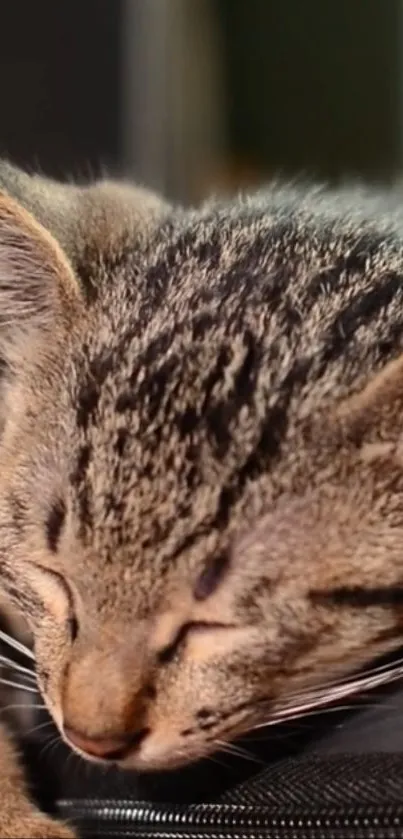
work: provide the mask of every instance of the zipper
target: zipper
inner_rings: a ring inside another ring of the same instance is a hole
[[[316,813],[275,813],[269,808],[226,804],[200,804],[186,807],[154,806],[143,802],[108,800],[65,800],[58,803],[60,815],[78,826],[81,836],[118,837],[140,837],[156,839],[403,839],[403,807],[363,809],[356,809],[338,814],[334,808]]]

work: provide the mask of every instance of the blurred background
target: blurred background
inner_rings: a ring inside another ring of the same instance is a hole
[[[22,164],[54,175],[81,178],[104,172],[130,176],[182,201],[196,201],[213,190],[230,190],[264,181],[274,174],[292,175],[297,172],[333,179],[354,175],[370,180],[389,180],[403,167],[403,0],[130,0],[15,0],[2,4],[0,36],[0,153]]]

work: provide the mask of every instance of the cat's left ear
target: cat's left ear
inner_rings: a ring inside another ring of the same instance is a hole
[[[403,354],[389,362],[383,370],[374,374],[370,380],[362,390],[342,402],[337,408],[335,414],[336,425],[340,433],[346,442],[358,446],[368,443],[397,443],[403,439]]]
[[[402,531],[399,514],[403,469],[403,355],[387,364],[382,371],[375,373],[361,390],[343,401],[333,411],[325,409],[304,428],[299,442],[294,444],[302,457],[295,460],[295,470],[286,475],[286,486],[274,505],[270,504],[233,539],[232,560],[241,573],[257,577],[256,592],[269,581],[274,590],[277,579],[288,580],[293,587],[291,592],[285,587],[282,596],[291,598],[294,609],[297,596],[304,591],[344,585],[342,581],[348,579],[351,586],[368,584],[361,573],[365,565],[358,559],[366,549],[361,527],[365,521],[364,533],[372,532],[370,547],[373,563],[373,585],[385,585],[385,529],[390,525],[388,548],[390,553],[396,546],[400,557]],[[389,564],[389,571],[393,578],[395,565]],[[387,519],[387,509],[393,511],[392,519]]]
[[[314,475],[317,464],[320,469],[327,463],[332,463],[332,469],[323,471],[328,475],[328,480],[337,480],[338,463],[350,464],[352,472],[356,468],[357,460],[376,463],[382,468],[389,468],[394,463],[403,466],[403,353],[395,359],[389,361],[383,369],[373,374],[367,383],[360,390],[340,402],[333,411],[325,408],[322,413],[307,421],[301,444],[302,452],[306,447],[306,460],[302,461],[303,475],[307,475],[306,462],[311,465]],[[294,531],[296,517],[300,518],[309,506],[315,480],[311,485],[307,476],[305,492],[294,495],[291,482],[288,497],[281,498],[274,514],[270,513],[257,520],[248,535],[243,540],[241,548],[264,553],[267,548],[267,540],[273,539],[273,526],[279,541],[287,540],[287,533]],[[301,488],[301,475],[297,468],[298,483]]]

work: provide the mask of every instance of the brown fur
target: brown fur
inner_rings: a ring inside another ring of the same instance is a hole
[[[218,743],[269,719],[293,694],[345,675],[379,654],[401,644],[403,573],[401,558],[403,486],[401,431],[403,400],[403,222],[395,197],[276,188],[226,205],[212,202],[199,210],[172,209],[147,193],[108,183],[79,189],[30,178],[5,164],[0,171],[0,328],[3,404],[0,456],[0,583],[3,594],[25,614],[33,634],[39,686],[61,733],[83,753],[102,756],[109,750],[122,765],[143,769],[172,767],[214,750]],[[23,836],[12,802],[3,819],[8,835]],[[10,753],[0,773],[0,786],[15,769]]]

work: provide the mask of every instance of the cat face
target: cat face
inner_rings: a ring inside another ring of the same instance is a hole
[[[167,565],[164,575],[157,542],[149,555],[136,554],[129,541],[102,566],[100,547],[110,545],[110,536],[103,520],[94,523],[90,538],[83,543],[73,505],[67,493],[65,518],[56,526],[56,513],[51,507],[52,527],[46,513],[49,504],[31,499],[30,508],[35,518],[31,529],[39,543],[22,544],[22,554],[30,558],[30,566],[21,564],[27,599],[37,596],[32,619],[39,684],[52,715],[69,743],[87,757],[118,761],[122,766],[140,769],[169,768],[202,756],[251,728],[273,718],[286,704],[297,705],[318,685],[341,676],[400,641],[399,610],[391,608],[399,559],[399,541],[392,521],[386,525],[373,500],[373,474],[389,486],[389,503],[392,508],[399,455],[366,447],[356,458],[350,450],[348,467],[344,457],[325,483],[300,495],[284,494],[247,534],[229,541],[226,553],[209,549],[206,542],[193,555],[185,550]],[[384,560],[386,543],[388,547],[388,566]]]
[[[334,679],[400,642],[400,611],[394,605],[400,584],[401,457],[398,420],[403,390],[402,362],[391,362],[359,395],[304,411],[289,422],[267,364],[267,321],[235,317],[236,305],[220,319],[208,296],[210,271],[200,253],[200,268],[186,241],[173,250],[166,233],[155,244],[148,210],[143,226],[124,200],[123,222],[109,212],[109,192],[84,205],[91,218],[101,219],[108,246],[95,223],[96,242],[67,228],[68,212],[47,220],[71,258],[71,264],[54,240],[10,197],[0,199],[0,311],[6,313],[0,327],[0,348],[4,366],[0,476],[1,587],[27,615],[33,632],[39,686],[62,735],[80,754],[140,769],[168,768],[196,759],[272,716],[322,683]],[[208,263],[217,271],[214,250]]]

